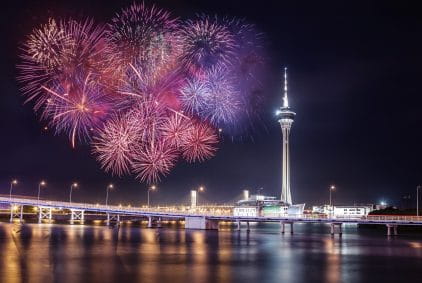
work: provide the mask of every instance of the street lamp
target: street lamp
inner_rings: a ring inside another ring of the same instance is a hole
[[[422,187],[421,185],[418,185],[416,189],[417,193],[416,202],[417,200],[417,216],[419,216],[419,191]]]
[[[106,199],[105,203],[107,207],[108,206],[108,202],[109,190],[112,190],[114,188],[113,184],[109,184],[106,189]]]
[[[73,188],[77,188],[78,187],[78,183],[74,182],[76,183],[72,183],[70,187],[70,191],[69,200],[70,204],[72,201],[72,194]]]
[[[157,189],[156,185],[153,185],[149,187],[147,193],[147,205],[149,208],[150,204],[150,191],[155,191]]]
[[[332,184],[329,188],[329,201],[330,211],[332,215],[333,210],[332,203],[332,192],[335,191],[336,187],[333,185]]]
[[[17,185],[18,182],[17,179],[13,179],[10,184],[10,189],[9,196],[10,200],[12,196],[12,190],[14,185]]]
[[[39,202],[40,197],[40,193],[41,187],[46,185],[46,182],[45,181],[41,181],[38,185],[38,193],[37,198]]]

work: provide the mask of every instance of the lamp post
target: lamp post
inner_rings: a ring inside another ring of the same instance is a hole
[[[150,203],[150,191],[154,191],[158,188],[154,185],[153,185],[149,187],[147,193],[147,205],[149,209]]]
[[[332,192],[337,188],[333,185],[332,184],[329,188],[329,201],[330,211],[331,215],[333,213],[332,200]]]
[[[69,201],[71,204],[72,200],[72,194],[73,188],[77,188],[78,187],[78,183],[74,182],[76,183],[72,183],[71,187],[70,185],[70,190]]]
[[[200,193],[203,193],[205,191],[205,187],[204,186],[200,186],[198,189],[199,194]],[[198,197],[197,199],[197,205],[198,203]]]
[[[113,189],[114,188],[113,184],[109,184],[106,189],[106,196],[105,205],[108,206],[108,202],[109,190]]]
[[[17,185],[18,182],[17,179],[13,179],[10,184],[9,199],[11,199],[12,195],[12,190],[14,185]]]
[[[38,185],[38,192],[37,199],[39,203],[40,197],[40,193],[41,187],[46,185],[46,182],[45,181],[41,181]]]
[[[416,189],[417,193],[416,202],[417,200],[417,216],[419,216],[419,191],[422,187],[421,185],[418,185]]]

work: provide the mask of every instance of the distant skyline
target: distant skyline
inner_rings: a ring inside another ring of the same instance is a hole
[[[207,162],[190,164],[182,163],[158,184],[158,191],[151,194],[152,203],[167,203],[189,201],[189,191],[202,185],[207,191],[198,200],[213,202],[233,201],[240,197],[243,189],[250,189],[251,193],[263,186],[263,194],[279,196],[281,188],[281,130],[274,112],[282,105],[282,79],[284,66],[289,67],[289,103],[297,114],[291,134],[291,187],[293,200],[298,203],[319,204],[328,202],[330,184],[335,184],[337,189],[333,196],[334,204],[377,203],[383,200],[398,205],[403,196],[410,195],[414,200],[417,184],[422,183],[421,116],[421,87],[419,83],[422,43],[420,36],[422,21],[412,4],[365,1],[347,4],[330,1],[324,3],[279,1],[259,5],[254,1],[215,1],[204,3],[193,1],[147,1],[184,17],[202,13],[236,16],[256,25],[263,34],[269,50],[267,57],[268,74],[265,79],[265,100],[263,123],[256,123],[261,127],[244,140],[231,142],[230,137],[225,137],[216,156]],[[71,183],[77,181],[80,185],[71,198],[77,201],[104,202],[107,184],[114,183],[117,189],[110,194],[110,203],[146,203],[147,185],[139,183],[132,178],[114,178],[103,172],[90,153],[89,147],[81,146],[73,150],[66,138],[45,130],[34,114],[30,104],[25,105],[16,80],[16,65],[19,61],[19,47],[33,28],[45,22],[49,16],[59,18],[93,16],[99,21],[107,21],[122,7],[129,5],[133,1],[52,1],[43,0],[8,3],[1,18],[3,30],[1,78],[0,127],[2,134],[0,141],[0,194],[8,194],[9,182],[14,178],[20,180],[13,193],[37,196],[38,181],[44,180],[48,183],[41,196],[67,200]]]

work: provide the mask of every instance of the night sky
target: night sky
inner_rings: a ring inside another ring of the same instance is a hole
[[[281,189],[281,131],[274,114],[281,102],[282,88],[282,67],[289,67],[290,104],[297,115],[293,125],[291,141],[292,191],[294,202],[312,204],[328,202],[328,186],[334,183],[338,188],[333,196],[335,203],[378,203],[382,200],[399,205],[403,204],[403,196],[409,195],[414,201],[417,185],[422,182],[422,125],[421,84],[422,20],[418,8],[402,1],[390,5],[385,1],[332,1],[195,1],[168,0],[152,2],[184,19],[201,13],[236,16],[256,25],[263,32],[267,48],[267,71],[264,83],[265,105],[262,116],[264,121],[260,130],[250,133],[248,138],[233,143],[228,137],[222,142],[215,158],[203,163],[188,164],[182,161],[158,186],[159,190],[152,195],[152,203],[187,202],[190,190],[202,185],[206,187],[206,193],[200,196],[202,202],[232,202],[240,197],[241,190],[248,188],[253,192],[262,186],[265,194],[279,196]],[[0,94],[0,194],[7,194],[11,177],[21,181],[15,189],[17,195],[36,195],[38,182],[44,178],[48,184],[42,195],[47,198],[66,200],[71,182],[76,181],[82,185],[73,195],[74,201],[104,202],[106,184],[113,182],[118,189],[110,195],[110,202],[137,205],[146,201],[146,186],[129,177],[120,180],[102,172],[86,145],[72,149],[67,137],[44,131],[30,104],[25,104],[16,80],[19,47],[33,28],[47,21],[49,15],[58,18],[93,16],[100,23],[111,19],[113,14],[133,1],[12,1],[2,5],[0,18],[2,22]]]

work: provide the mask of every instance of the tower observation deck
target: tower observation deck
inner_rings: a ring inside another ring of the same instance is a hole
[[[289,106],[288,97],[287,72],[287,68],[284,68],[284,84],[283,105],[279,108],[277,112],[278,122],[280,123],[282,131],[282,180],[281,201],[287,204],[292,204],[292,200],[290,184],[290,163],[289,140],[290,132],[296,113],[292,111]]]

